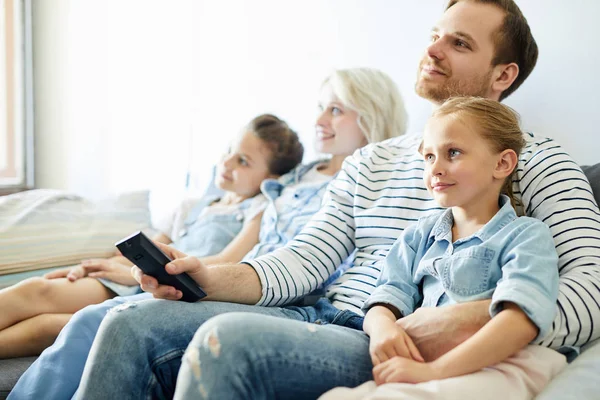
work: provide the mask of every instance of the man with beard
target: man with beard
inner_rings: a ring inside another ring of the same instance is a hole
[[[362,304],[374,288],[386,255],[403,228],[437,208],[422,183],[423,160],[417,152],[421,139],[414,134],[367,146],[346,159],[342,171],[330,186],[328,199],[302,232],[284,248],[245,264],[209,267],[168,247],[162,248],[175,260],[167,267],[170,273],[188,272],[209,295],[208,300],[193,304],[171,301],[149,301],[137,303],[125,312],[111,313],[102,324],[89,357],[78,393],[84,399],[119,398],[124,392],[133,397],[171,398],[183,356],[175,397],[186,398],[313,398],[335,386],[355,386],[373,378],[368,337],[362,331]],[[520,157],[514,190],[525,214],[545,221],[553,232],[560,264],[547,266],[560,270],[560,290],[553,330],[540,344],[564,351],[600,336],[600,307],[596,299],[600,294],[600,215],[587,180],[572,159],[551,139],[527,135],[527,146]],[[525,18],[512,0],[452,0],[432,32],[431,41],[419,66],[416,92],[436,105],[455,95],[476,95],[500,101],[519,87],[533,69],[537,59],[537,47]],[[488,300],[435,308],[422,308],[398,320],[426,361],[435,359],[471,336],[490,320]],[[328,288],[326,295],[313,306],[290,306],[325,282],[355,249],[354,263]],[[137,270],[136,275],[143,288],[164,299],[177,299],[181,294]]]

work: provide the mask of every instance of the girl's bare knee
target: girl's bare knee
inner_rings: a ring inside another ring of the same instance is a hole
[[[41,300],[50,297],[49,295],[55,283],[48,279],[41,277],[33,277],[25,280],[18,284],[16,289],[20,295],[30,300]]]

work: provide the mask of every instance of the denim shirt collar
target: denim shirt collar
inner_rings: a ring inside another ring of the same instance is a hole
[[[502,194],[499,199],[500,209],[489,222],[484,225],[481,229],[469,237],[461,239],[460,241],[466,241],[475,237],[479,238],[482,242],[488,239],[505,226],[517,218],[516,212],[513,208],[508,196]],[[433,239],[434,241],[446,240],[452,244],[452,235],[451,231],[454,219],[451,208],[447,208],[442,214],[434,225],[429,236],[429,240]]]
[[[272,200],[278,197],[283,189],[285,187],[289,185],[295,185],[299,183],[304,175],[317,165],[317,164],[322,163],[327,160],[322,159],[306,164],[299,165],[291,171],[277,179],[266,179],[261,184],[261,192],[268,198]]]

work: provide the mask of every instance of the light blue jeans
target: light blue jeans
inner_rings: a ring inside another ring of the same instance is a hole
[[[307,399],[316,398],[326,390],[331,377],[342,386],[358,386],[346,384],[352,380],[359,379],[366,374],[359,371],[371,366],[369,361],[366,366],[364,353],[369,345],[357,333],[345,328],[334,326],[308,327],[304,324],[293,321],[283,322],[270,316],[250,316],[246,314],[227,314],[210,319],[197,332],[185,353],[177,381],[175,400],[198,399]],[[598,398],[597,376],[600,372],[600,339],[585,346],[583,353],[552,381],[536,400],[593,400]],[[289,340],[282,343],[280,335],[285,334]],[[353,372],[360,376],[352,376]]]
[[[262,385],[269,380],[257,368],[245,378],[255,386],[246,398],[272,398],[271,393],[286,393],[285,398],[295,398],[286,394],[291,389],[300,398],[314,397],[330,388],[340,385],[355,385],[372,378],[367,336],[362,331],[362,317],[351,312],[337,310],[327,299],[321,299],[315,306],[303,307],[269,308],[217,302],[188,303],[158,300],[141,301],[132,306],[121,305],[120,312],[109,312],[101,325],[89,355],[76,397],[88,400],[114,398],[149,399],[167,399],[173,397],[182,356],[198,328],[211,318],[220,315],[215,321],[233,321],[237,330],[237,338],[231,338],[232,343],[244,342],[250,351],[255,344],[260,346],[258,357],[269,357],[268,353],[274,351],[275,358],[285,356],[290,377],[277,383],[282,386]],[[268,369],[270,365],[254,364],[262,371]],[[224,337],[221,343],[224,355],[227,344]],[[240,371],[250,366],[240,361]],[[212,398],[235,398],[224,394]],[[363,350],[359,351],[346,351],[348,347]],[[321,379],[326,372],[328,379]],[[263,332],[271,332],[266,337]]]
[[[143,293],[138,295],[123,297],[117,297],[99,304],[86,307],[75,314],[61,332],[53,345],[45,350],[20,378],[8,397],[9,400],[28,399],[71,399],[77,389],[87,357],[101,322],[110,309],[125,302],[152,298],[151,294]]]
[[[169,398],[173,396],[177,372],[187,345],[192,342],[179,374],[177,396],[183,399],[188,393],[200,398],[202,392],[214,394],[220,391],[227,393],[221,398],[236,398],[236,393],[242,398],[312,398],[334,386],[355,386],[371,378],[371,366],[368,354],[368,339],[364,333],[343,326],[357,327],[358,320],[354,314],[337,310],[322,303],[314,307],[281,309],[208,302],[193,304],[152,300],[121,307],[110,315],[98,336],[98,343],[94,351],[105,348],[105,353],[92,355],[80,392],[82,398],[124,398],[125,393],[131,398]],[[44,352],[18,382],[8,399],[70,399],[77,389],[88,354],[98,328],[108,309],[131,298],[114,298],[102,304],[88,307],[76,314],[62,332],[54,345]],[[600,370],[600,341],[595,341],[538,397],[543,400],[570,398],[579,400],[594,399],[597,394],[596,377]],[[199,380],[193,356],[215,350],[215,343],[220,355],[213,361],[202,361]],[[212,319],[208,324],[202,324],[211,317],[228,312],[237,312]],[[132,299],[148,299],[149,294],[140,294]],[[201,378],[212,376],[210,386]],[[230,369],[238,378],[229,380]],[[256,362],[262,353],[266,361]],[[216,340],[211,334],[216,329]]]

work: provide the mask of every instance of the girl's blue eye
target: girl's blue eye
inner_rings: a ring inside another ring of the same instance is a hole
[[[430,162],[434,161],[435,157],[431,154],[426,154],[424,157],[425,161]]]
[[[449,156],[452,158],[456,157],[457,156],[461,153],[460,150],[455,149],[451,149],[449,152]]]
[[[342,113],[341,109],[340,109],[337,107],[332,107],[331,110],[332,115],[340,115]]]
[[[241,158],[239,160],[240,165],[247,166],[248,164],[246,160],[247,159]]]

